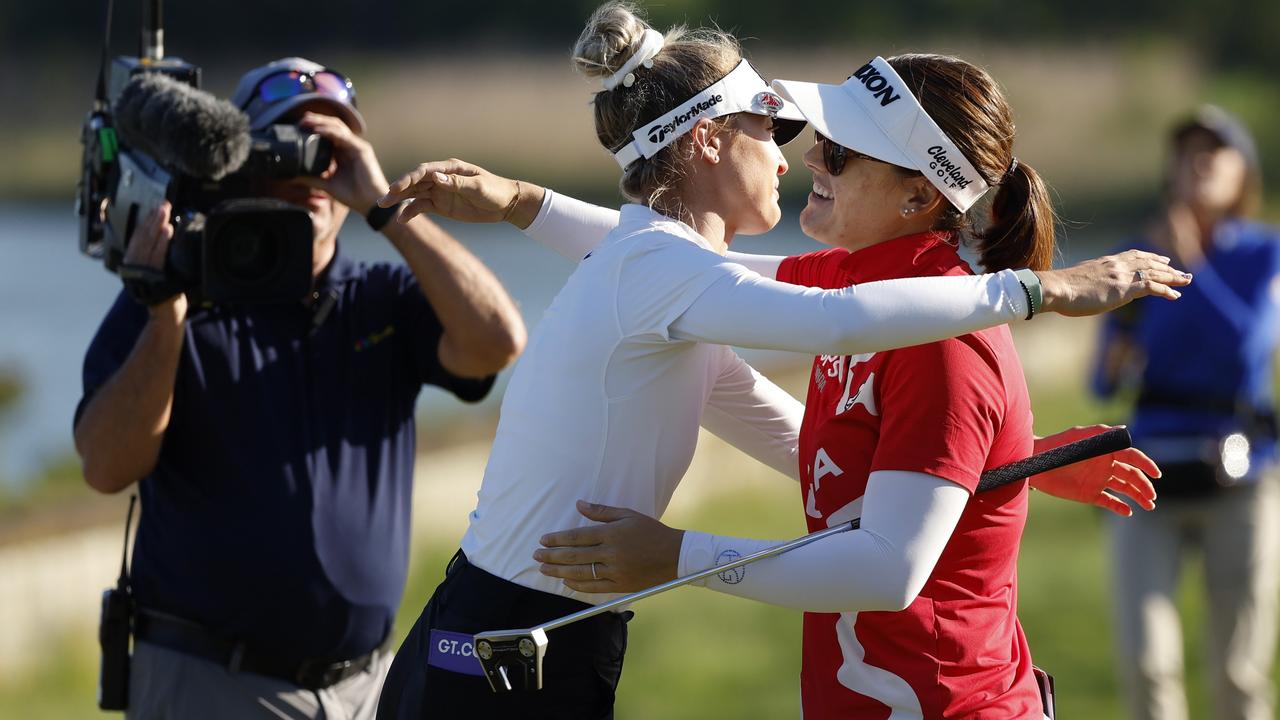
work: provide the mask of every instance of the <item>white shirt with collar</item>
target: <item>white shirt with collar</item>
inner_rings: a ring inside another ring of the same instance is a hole
[[[472,565],[525,586],[596,604],[614,597],[576,593],[540,573],[532,555],[543,533],[588,524],[574,508],[577,499],[633,509],[659,518],[692,459],[700,423],[758,459],[795,479],[798,473],[795,451],[802,405],[753,370],[725,345],[837,354],[856,354],[924,343],[1017,320],[1026,315],[1025,298],[1012,272],[964,278],[899,280],[837,290],[804,288],[773,281],[721,256],[693,228],[639,205],[623,206],[615,228],[585,256],[535,328],[505,392],[498,431],[462,548]],[[551,191],[542,213],[531,229],[557,226],[542,220],[553,209]],[[591,247],[580,238],[558,243],[558,247]],[[582,224],[580,235],[598,239],[590,224]]]

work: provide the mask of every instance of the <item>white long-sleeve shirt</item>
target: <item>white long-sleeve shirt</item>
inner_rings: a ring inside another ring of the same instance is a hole
[[[524,231],[526,235],[575,263],[581,260],[605,238],[619,224],[619,211],[581,201],[547,189],[538,216]],[[749,254],[730,251],[725,254],[726,259],[739,264],[767,278],[774,278],[783,256]]]
[[[526,586],[597,603],[610,597],[572,593],[558,580],[541,575],[531,557],[543,532],[586,524],[573,505],[576,499],[627,507],[660,517],[691,459],[702,419],[746,451],[778,468],[793,462],[799,405],[753,371],[723,345],[784,349],[814,353],[856,354],[923,343],[1016,320],[1026,315],[1025,297],[1011,272],[976,277],[911,279],[826,291],[777,283],[719,255],[692,228],[637,205],[625,206],[607,237],[595,246],[590,223],[559,229],[549,211],[562,196],[551,196],[529,233],[546,240],[548,231],[561,236],[551,246],[581,262],[534,332],[503,399],[501,422],[463,546],[471,562],[491,573]]]

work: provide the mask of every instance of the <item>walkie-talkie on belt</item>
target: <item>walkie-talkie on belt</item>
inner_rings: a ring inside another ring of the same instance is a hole
[[[98,706],[104,710],[125,710],[128,706],[130,664],[130,640],[134,610],[134,605],[127,566],[129,533],[136,500],[136,494],[130,498],[125,531],[121,570],[116,586],[103,592],[99,632],[101,651],[101,661],[98,691]]]

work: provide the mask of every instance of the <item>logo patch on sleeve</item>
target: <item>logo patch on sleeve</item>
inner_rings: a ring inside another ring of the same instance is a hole
[[[719,572],[718,576],[723,583],[731,585],[741,583],[745,577],[746,568],[743,565],[738,567],[729,569]],[[716,561],[717,565],[733,562],[741,558],[741,554],[735,550],[727,549],[718,554]]]

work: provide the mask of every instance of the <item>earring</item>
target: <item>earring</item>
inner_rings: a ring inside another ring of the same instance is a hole
[[[915,213],[918,210],[915,208],[904,208],[902,211],[902,216],[907,217]]]

